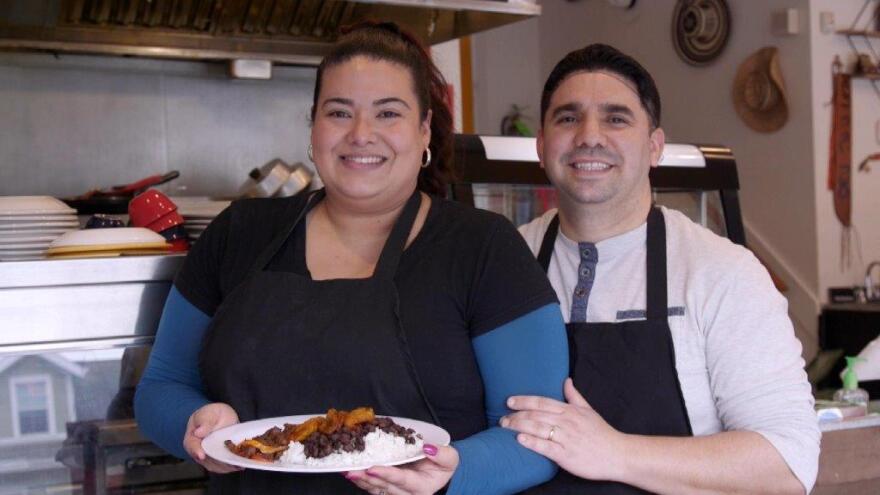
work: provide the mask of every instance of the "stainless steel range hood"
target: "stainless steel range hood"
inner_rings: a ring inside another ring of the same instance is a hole
[[[540,7],[530,0],[371,0],[344,1],[337,0],[2,0],[0,4],[0,50],[26,50],[208,60],[259,59],[283,64],[316,65],[336,37],[340,26],[366,19],[394,21],[429,43],[434,44],[539,15]]]

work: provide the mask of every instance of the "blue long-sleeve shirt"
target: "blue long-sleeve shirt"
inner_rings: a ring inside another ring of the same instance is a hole
[[[568,352],[564,326],[558,304],[549,304],[474,338],[472,344],[484,384],[486,412],[489,428],[453,444],[459,453],[460,463],[449,485],[448,493],[513,493],[550,479],[557,472],[555,464],[518,444],[512,431],[496,426],[500,418],[509,412],[506,406],[506,398],[515,394],[541,395],[562,400],[562,383],[568,372]],[[140,429],[151,439],[165,450],[181,458],[188,457],[182,443],[188,419],[195,410],[210,402],[206,396],[197,365],[202,340],[211,318],[184,298],[176,288],[172,288],[167,300],[149,362],[136,392],[135,409]]]

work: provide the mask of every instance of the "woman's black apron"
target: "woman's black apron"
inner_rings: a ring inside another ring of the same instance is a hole
[[[676,369],[673,343],[668,323],[665,222],[661,210],[652,207],[647,222],[646,291],[646,319],[616,323],[592,323],[576,322],[567,324],[570,358],[570,374],[576,387],[594,409],[615,429],[630,434],[674,436],[691,436],[692,432]],[[533,489],[527,493],[567,494],[624,494],[649,493],[636,487],[614,482],[585,480],[560,469],[557,476],[549,482]],[[547,272],[553,252],[559,224],[558,215],[547,228],[537,260]],[[582,442],[590,443],[589,437]]]
[[[230,404],[242,421],[297,414],[323,414],[329,408],[348,410],[361,406],[372,406],[377,414],[409,417],[438,424],[436,416],[424,393],[411,356],[399,315],[399,298],[393,279],[419,208],[421,195],[416,191],[407,202],[384,246],[372,277],[365,279],[312,280],[308,275],[266,270],[267,266],[311,208],[324,197],[320,190],[298,211],[291,212],[291,221],[259,256],[247,276],[222,302],[206,333],[200,360],[202,378],[210,400]],[[209,493],[294,494],[363,493],[339,474],[299,475],[252,470],[241,472],[210,476]]]

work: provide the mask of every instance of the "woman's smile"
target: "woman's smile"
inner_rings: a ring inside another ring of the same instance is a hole
[[[378,168],[388,161],[387,157],[377,154],[352,153],[350,154],[344,154],[339,156],[342,163],[346,167],[358,170],[370,170]]]

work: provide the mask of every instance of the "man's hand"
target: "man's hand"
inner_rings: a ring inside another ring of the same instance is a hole
[[[574,386],[571,378],[566,378],[564,386],[565,403],[544,397],[532,396],[513,396],[508,399],[508,406],[516,412],[501,419],[500,426],[520,432],[516,439],[524,446],[552,460],[567,471],[582,478],[598,480],[613,480],[618,478],[622,469],[625,435],[612,428],[587,402]]]
[[[432,494],[444,487],[448,483],[459,463],[459,457],[457,451],[451,447],[437,447],[428,444],[424,446],[424,451],[427,457],[415,463],[399,467],[373,467],[363,471],[353,471],[346,473],[345,477],[362,489],[373,495],[425,495]]]
[[[224,403],[211,403],[200,408],[193,413],[188,420],[183,443],[185,449],[192,459],[209,471],[215,473],[222,474],[241,470],[241,468],[217,461],[207,456],[201,445],[202,440],[213,431],[240,422],[237,414],[230,406]]]

